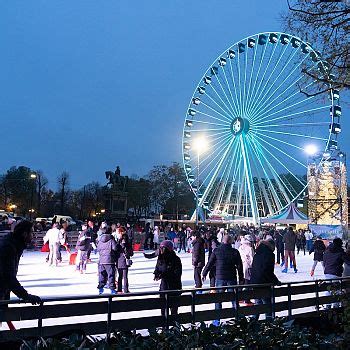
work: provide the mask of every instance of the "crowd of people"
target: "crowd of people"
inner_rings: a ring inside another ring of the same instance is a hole
[[[314,260],[309,273],[312,277],[319,261],[322,265],[325,278],[332,279],[350,275],[350,245],[344,245],[340,238],[336,238],[326,246],[321,237],[314,238],[311,232],[302,230],[296,231],[291,227],[281,230],[258,228],[251,226],[237,226],[227,229],[220,227],[200,227],[193,229],[184,225],[178,228],[171,225],[153,227],[147,222],[142,232],[145,258],[157,258],[154,273],[154,281],[160,281],[160,291],[177,290],[182,289],[182,262],[177,253],[184,252],[192,255],[193,279],[197,293],[202,293],[203,283],[209,277],[209,287],[218,287],[217,292],[233,291],[232,285],[270,284],[277,285],[281,283],[274,272],[276,265],[280,265],[282,273],[288,273],[289,268],[297,274],[297,254],[314,254]],[[132,265],[134,229],[131,225],[109,224],[103,221],[98,225],[92,220],[88,220],[82,225],[75,248],[67,245],[67,222],[53,223],[43,239],[50,249],[46,260],[50,266],[58,266],[62,260],[61,249],[65,248],[75,259],[76,272],[84,273],[92,252],[98,253],[98,293],[102,295],[107,287],[111,294],[129,293],[128,271]],[[27,221],[22,221],[14,227],[14,231],[0,242],[0,299],[7,299],[11,290],[19,297],[34,303],[40,302],[38,297],[29,295],[20,284],[16,277],[19,260],[24,248],[32,239],[33,224]],[[173,314],[177,313],[176,293],[170,310]],[[270,303],[266,298],[256,298],[255,304]],[[221,309],[221,303],[217,303],[214,308]],[[237,307],[235,299],[232,303],[233,309]],[[248,304],[253,303],[249,300],[244,301]],[[269,313],[265,317],[272,317]]]

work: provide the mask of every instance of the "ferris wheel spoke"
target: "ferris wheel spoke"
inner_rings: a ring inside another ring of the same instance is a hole
[[[206,128],[205,131],[217,131],[224,130],[229,132],[230,130],[230,128],[226,127],[222,128],[215,128],[209,129],[211,128]],[[203,129],[191,129],[191,132],[203,132]]]
[[[275,51],[278,46],[274,44],[275,45],[273,49],[269,58],[269,60],[265,68],[263,75],[260,80],[257,88],[251,100],[251,102],[248,108],[247,113],[251,113],[251,110],[254,105],[259,101],[259,97],[265,88],[270,79],[283,56],[286,50],[287,46],[284,47],[280,52],[276,63],[274,63],[274,66],[271,73],[269,77],[263,86],[262,86],[265,76],[267,72],[270,67],[270,64],[274,55]]]
[[[287,124],[268,124],[269,129],[270,128],[277,127],[290,127],[295,128],[309,126],[314,126],[329,125],[329,122],[299,122],[301,123],[297,123],[291,124],[293,123]],[[254,128],[252,128],[253,130],[261,128],[265,128],[267,126],[261,125],[254,125]],[[289,118],[292,119],[294,118]]]
[[[263,133],[258,134],[260,135],[258,136],[263,137],[282,143],[295,148],[299,150],[303,151],[305,150],[301,147],[279,139],[269,136]]]
[[[259,150],[260,155],[264,158],[264,160],[268,165],[276,183],[278,184],[279,189],[283,194],[287,202],[291,201],[286,191],[290,192],[288,188],[280,177],[275,168],[271,163],[262,150],[264,148],[271,156],[271,154],[262,144],[258,142]],[[287,171],[289,171],[295,178],[295,175],[293,174],[285,167]],[[271,184],[273,189],[276,191],[275,188],[271,182]],[[278,194],[276,192],[277,198],[279,198]],[[282,204],[279,199],[279,204],[282,205]],[[274,158],[277,160],[276,156]],[[300,181],[298,178],[296,179]],[[279,159],[278,162],[280,162]]]
[[[299,86],[297,89],[297,84],[299,80],[303,78],[303,77],[296,79],[293,83],[287,86],[287,87],[282,93],[276,94],[276,97],[271,101],[270,102],[268,106],[265,106],[263,111],[258,113],[254,113],[255,117],[257,115],[261,117],[262,116],[266,115],[266,114],[282,104],[284,104],[295,96],[301,94]],[[302,103],[306,101],[311,101],[315,100],[310,96],[308,96],[303,99],[297,102],[296,105]],[[308,84],[303,88],[304,91],[318,81],[316,79]],[[281,101],[273,106],[273,107],[266,111],[266,107],[267,108],[274,102],[279,99],[281,97]],[[296,89],[293,93],[289,93],[286,97],[282,96],[292,87]],[[295,104],[288,106],[288,108],[295,106],[293,105]]]
[[[274,169],[274,168],[271,164],[265,157],[263,153],[260,149],[258,150],[257,151],[257,146],[254,142],[254,146],[252,143],[252,146],[255,152],[257,158],[260,164],[265,176],[265,178],[269,185],[269,189],[271,194],[272,199],[273,199],[275,204],[278,208],[282,208],[282,204],[274,186],[269,176],[265,167],[266,164],[269,169],[274,179],[275,178]]]
[[[224,171],[222,172],[220,182],[219,180],[220,186],[220,190],[217,197],[214,208],[218,208],[220,202],[221,204],[223,199],[223,194],[226,188],[228,183],[228,179],[232,170],[232,167],[234,159],[236,155],[236,152],[233,152],[230,160],[226,165]]]
[[[238,52],[237,56],[237,60],[235,60],[238,73],[238,79],[239,87],[238,85],[239,91],[239,110],[241,116],[243,112],[242,105],[242,94],[241,77],[240,59],[240,55]]]
[[[241,158],[242,157],[239,157],[238,166],[235,166],[234,171],[233,177],[232,177],[229,190],[226,196],[224,212],[228,213],[229,207],[231,202],[232,194],[234,186],[237,183],[236,178],[237,180],[238,169],[240,168]]]
[[[236,116],[237,116],[237,112],[234,106],[233,107],[229,98],[226,93],[225,89],[224,89],[222,84],[221,83],[220,77],[219,74],[217,74],[215,75],[222,91],[226,99],[226,100],[231,108],[232,109],[230,109],[233,115]]]
[[[248,54],[248,50],[245,50],[245,53],[244,58],[245,56],[244,63],[244,79],[243,92],[242,109],[242,114],[243,116],[245,112],[246,98],[246,90],[247,72],[247,68]],[[246,44],[248,47],[247,43]]]
[[[207,108],[214,112],[225,119],[225,120],[230,121],[230,119],[228,115],[225,115],[219,112],[214,108],[210,105],[202,101],[201,104]]]
[[[200,176],[205,173],[209,166],[218,158],[224,153],[228,146],[231,135],[224,137],[212,147],[216,150],[208,154],[207,156],[200,160],[200,166],[206,162],[211,158],[212,158],[209,163],[205,165],[203,169],[200,170],[200,172],[199,176]],[[212,159],[214,152],[216,152],[216,156],[214,157]],[[197,169],[197,165],[196,167],[193,169]],[[216,163],[218,164],[220,160]],[[204,180],[208,180],[207,178]]]
[[[258,70],[256,76],[255,74],[255,78],[253,86],[250,93],[248,105],[246,109],[247,113],[248,112],[250,108],[249,108],[256,93],[255,86],[256,88],[256,83],[257,83],[261,68],[265,55],[268,44],[265,44],[264,47],[263,52],[260,57],[260,60]],[[267,68],[269,65],[272,57],[275,51],[276,47],[275,45],[274,48],[270,54],[270,57],[267,66],[265,67],[265,71],[261,80],[260,81],[258,86],[260,85],[265,75]]]
[[[224,149],[227,144],[227,142],[231,135],[226,135],[224,134],[216,138],[217,143],[212,144],[212,148],[216,148],[215,149],[218,154],[220,153],[222,149]],[[210,152],[206,157],[200,159],[200,165],[201,165],[211,158],[214,152],[214,150],[211,154]],[[189,174],[196,175],[197,173],[197,169],[198,165],[196,163],[196,166],[191,169],[188,173]],[[198,175],[200,175],[207,169],[202,169],[200,174]],[[211,164],[209,163],[207,166],[208,166]]]
[[[278,179],[277,180],[282,182],[285,187],[291,196],[293,197],[293,195],[289,189],[289,187],[285,185],[285,184],[280,175],[281,174],[278,174],[275,168],[270,162],[268,159],[269,158],[265,156],[263,151],[259,147],[259,153],[264,157],[264,161],[268,164],[269,164],[269,167],[272,172],[272,173],[276,175]],[[286,193],[285,197],[288,202],[289,198],[289,197]],[[265,169],[263,163],[261,163],[263,169]],[[259,145],[261,145],[260,143]]]
[[[224,161],[230,149],[236,138],[232,138],[230,142],[228,144],[222,156],[216,164],[209,173],[205,181],[208,180],[208,176],[210,176],[214,169],[214,172],[210,180],[209,179],[209,183],[204,192],[201,200],[201,204],[203,204],[208,193],[211,188]]]
[[[250,164],[245,143],[244,143],[242,135],[240,135],[240,142],[243,161],[246,180],[247,185],[250,204],[252,213],[253,219],[256,223],[256,221],[258,217],[258,213],[256,200],[253,182],[253,178],[252,176]]]
[[[270,119],[267,119],[270,117],[285,111],[289,109],[299,105],[304,102],[305,102],[311,98],[307,98],[305,99],[300,101],[286,107],[284,107],[272,113],[266,114],[270,111],[265,112],[265,114],[261,119],[260,117],[259,122],[254,122],[255,126],[264,123],[268,123],[272,121],[277,120],[296,115],[320,110],[325,108],[329,108],[330,106],[329,105],[325,106],[317,107],[310,109],[297,112]]]
[[[244,110],[244,115],[247,115],[247,109],[249,102],[249,98],[251,91],[251,86],[253,74],[255,66],[256,56],[257,51],[256,47],[252,48],[254,49],[253,62],[250,73],[250,77],[248,87],[247,93],[247,97]],[[266,49],[266,44],[265,47],[264,49]]]
[[[258,174],[259,172],[259,167],[257,164],[255,159],[257,159],[260,165],[260,169],[262,170],[264,177],[264,179],[268,182],[270,186],[271,192],[271,195],[275,203],[278,203],[280,207],[282,206],[279,200],[279,198],[272,184],[269,176],[264,166],[256,149],[256,145],[252,143],[250,138],[248,136],[247,141],[249,142],[250,146],[253,151],[255,155],[253,158],[257,172]],[[265,199],[266,202],[271,213],[274,211],[272,203],[268,194],[264,183],[263,182],[263,177],[259,177],[258,180],[259,187],[262,189]],[[274,192],[272,192],[273,189]]]
[[[269,88],[265,91],[264,92],[262,96],[257,98],[264,102],[261,103],[257,109],[257,102],[256,104],[252,106],[252,110],[257,110],[257,114],[262,109],[263,109],[267,102],[269,102],[269,98],[267,97],[277,81],[282,74],[285,70],[291,60],[296,54],[299,51],[295,50],[290,56],[287,61],[283,66],[279,73],[273,82],[271,83]],[[274,96],[280,87],[284,85],[290,77],[300,66],[304,61],[307,57],[307,55],[299,64],[294,67],[278,86],[270,95],[270,96]],[[301,77],[296,81],[298,81],[303,77]],[[292,85],[290,83],[289,87]]]
[[[296,163],[300,165],[304,168],[307,168],[307,166],[290,155],[285,152],[279,148],[272,145],[259,136],[255,135],[254,140],[267,152],[285,169],[295,177],[295,176],[284,163],[280,161],[277,157],[266,148],[261,142],[270,146],[281,153],[286,156],[292,160]]]
[[[284,93],[288,91],[288,90],[293,87],[297,87],[294,85],[298,82],[296,80],[294,83],[289,85],[281,94],[279,94],[265,106],[263,110],[259,111],[257,110],[253,112],[253,122],[257,120],[260,120],[267,116],[272,116],[269,112],[274,110],[276,108],[282,104],[284,104],[295,96],[300,94],[300,90],[298,88],[294,93],[290,94],[285,97],[283,97]],[[307,96],[307,97],[293,104],[286,107],[284,108],[290,108],[295,105],[298,105],[306,101],[314,100],[312,98],[312,97]],[[280,102],[273,105],[270,109],[266,110],[268,108],[278,99],[281,98]],[[314,83],[315,81],[306,86],[308,87]],[[297,79],[299,80],[303,78],[302,77]],[[274,114],[276,113],[272,113],[272,115]]]
[[[227,142],[227,140],[225,140],[226,142],[219,147],[219,151],[217,151],[217,153],[215,157],[211,159],[209,163],[201,170],[200,175],[200,176],[205,173],[206,173],[208,168],[211,166],[211,169],[207,174],[204,182],[208,181],[211,175],[216,169],[218,165],[224,156],[226,152],[227,149],[230,148],[230,143]],[[206,158],[206,160],[210,158],[212,154]],[[214,163],[214,164],[212,167],[211,165]],[[213,162],[217,161],[216,162],[216,163]]]
[[[294,81],[290,84],[287,87],[282,93],[277,93],[280,87],[284,85],[292,74],[297,70],[307,57],[305,57],[289,74],[272,93],[271,93],[269,98],[266,97],[269,92],[268,90],[261,99],[266,102],[264,102],[259,108],[255,109],[254,115],[255,114],[259,114],[263,112],[275,101],[279,98],[283,100],[279,103],[285,103],[286,99],[283,98],[284,93],[288,91],[289,89],[293,87],[297,87],[297,83],[302,79],[304,78],[303,76],[299,77]],[[313,81],[305,87],[307,88],[316,82],[316,80]],[[271,96],[276,96],[271,102],[270,98]],[[299,89],[296,91],[300,93],[300,90]],[[271,89],[273,85],[272,84],[269,90]],[[294,93],[292,96],[296,95]]]
[[[217,113],[222,116],[227,120],[230,121],[230,118],[229,118],[231,114],[220,105],[207,91],[206,93],[206,97],[208,97],[219,109],[223,111],[224,114],[225,112],[225,116],[221,114]]]
[[[229,124],[228,122],[227,122],[223,119],[219,118],[207,113],[200,111],[197,110],[196,113],[202,115],[206,116],[215,120],[217,120],[224,123]]]
[[[273,186],[272,181],[271,181],[266,169],[265,170],[265,165],[267,165],[271,172],[273,177],[275,178],[275,175],[272,170],[272,165],[266,161],[264,165],[260,158],[260,156],[256,149],[256,144],[253,145],[250,139],[248,137],[248,139],[250,146],[254,151],[254,153],[260,164],[262,170],[266,180],[270,185],[271,186],[270,193],[271,198],[275,204],[275,208],[276,206],[278,208],[282,206],[282,204],[276,191],[275,186]],[[268,205],[269,208],[273,207],[273,205],[267,193],[267,191],[264,184],[263,183],[263,178],[261,175],[259,178],[260,170],[259,168],[256,164],[257,174],[258,174],[257,179],[257,185],[259,189],[263,188],[263,192],[265,196],[265,200]],[[254,159],[255,161],[255,157],[251,157]]]
[[[233,161],[234,155],[233,153],[231,156],[231,160],[227,162],[226,163],[220,177],[220,180],[217,181],[217,185],[216,189],[213,193],[212,199],[213,203],[215,199],[214,210],[218,210],[220,205],[221,202],[222,204],[222,197],[225,189],[227,185],[228,177],[229,173],[230,173]]]
[[[227,123],[223,124],[211,122],[199,120],[197,119],[195,120],[194,120],[196,124],[198,123],[202,124],[211,125],[223,126],[227,126],[229,124]]]
[[[228,105],[227,107],[227,105],[222,98],[215,88],[213,84],[210,85],[210,86],[213,91],[214,91],[216,95],[219,99],[224,107],[225,107],[226,111],[226,112],[228,115],[232,115],[232,109],[231,111]]]
[[[233,86],[236,98],[237,104],[238,113],[240,110],[239,108],[240,104],[239,99],[237,91],[238,91],[238,89],[236,85],[235,77],[234,77],[232,65],[231,60],[229,60],[230,66],[231,79],[233,83]]]
[[[239,181],[237,184],[236,205],[236,214],[237,216],[240,215],[242,204],[242,200],[244,197],[245,179],[245,178],[242,173],[243,173],[243,169],[244,167],[242,165],[242,169],[240,173],[239,171]]]
[[[235,203],[233,209],[233,213],[236,215],[238,215],[238,209],[237,211],[239,201],[238,197],[239,189],[241,186],[241,180],[240,171],[241,167],[239,167],[238,170],[237,175],[238,177],[236,183],[234,187],[235,191],[235,199],[233,203]]]
[[[275,134],[281,134],[286,135],[299,137],[313,139],[317,140],[328,141],[328,138],[324,138],[315,136],[313,136],[302,134],[293,133],[289,132],[285,132],[273,130],[263,129],[259,129],[259,132],[261,132],[263,131]]]
[[[238,104],[237,105],[235,100],[236,99],[234,99],[230,85],[228,80],[226,74],[224,67],[225,66],[221,66],[225,79],[225,81],[229,91],[229,93],[231,97],[232,102],[234,106],[235,112],[235,116],[238,116],[239,113],[238,108]],[[238,103],[238,100],[237,102]]]

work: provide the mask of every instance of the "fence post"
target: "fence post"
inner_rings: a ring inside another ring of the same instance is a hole
[[[239,289],[239,285],[237,288],[237,286],[233,289],[236,291],[235,294],[235,307],[236,305],[235,312],[235,317],[237,321],[239,317],[239,297],[238,293]]]
[[[289,283],[287,284],[288,292],[288,320],[290,320],[292,316],[292,307],[291,302],[292,304],[291,295],[291,284]]]
[[[191,291],[191,320],[192,324],[195,324],[195,297],[196,293],[195,291]]]
[[[275,289],[273,284],[271,287],[271,311],[272,319],[275,319]]]
[[[43,315],[43,306],[44,302],[42,300],[39,305],[39,312],[38,325],[39,337],[42,337],[42,325],[43,321],[42,323]]]
[[[111,309],[112,303],[112,297],[110,296],[108,297],[107,312],[107,332],[106,334],[107,340],[108,342],[110,338],[111,322],[111,313],[112,307]]]
[[[169,296],[167,292],[165,294],[165,314],[166,328],[168,331],[169,327]]]
[[[317,279],[315,282],[315,286],[316,302],[316,310],[319,312],[320,307],[319,302],[319,282]]]

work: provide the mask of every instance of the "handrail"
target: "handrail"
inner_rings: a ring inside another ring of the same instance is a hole
[[[249,287],[250,288],[271,288],[274,284],[270,284],[257,284],[241,285],[241,284],[222,287],[215,287],[195,288],[189,289],[185,288],[180,290],[152,291],[146,292],[137,292],[124,294],[112,295],[90,295],[72,296],[54,297],[42,298],[42,302],[56,302],[63,301],[86,300],[97,299],[120,298],[140,297],[145,296],[156,296],[175,293],[179,293],[181,294],[202,291],[220,290],[224,288],[228,288],[241,289]],[[350,277],[338,277],[340,278],[324,279],[320,279],[290,282],[283,282],[275,288],[284,286],[288,286],[304,284],[315,284],[328,283],[334,281],[350,281]],[[17,299],[4,300],[0,300],[0,305],[21,304],[26,303],[24,300],[15,298]]]
[[[286,282],[281,284],[279,288],[271,284],[261,284],[239,285],[193,289],[142,292],[114,295],[106,295],[74,296],[43,298],[39,306],[1,308],[3,321],[30,321],[37,320],[36,326],[29,328],[25,327],[20,329],[0,332],[0,341],[12,339],[22,339],[35,336],[49,336],[73,329],[76,325],[89,334],[105,334],[108,340],[113,328],[125,330],[143,329],[149,327],[163,327],[168,328],[174,321],[185,324],[216,319],[238,318],[241,316],[258,315],[265,312],[267,317],[275,318],[277,312],[286,312],[289,320],[301,313],[294,314],[292,310],[311,306],[316,307],[317,312],[310,313],[319,316],[320,305],[334,303],[335,307],[339,307],[337,296],[344,286],[350,285],[350,277],[341,278],[306,281]],[[83,322],[76,324],[66,323],[51,325],[43,325],[43,319],[78,316],[83,317],[92,315],[104,315],[105,319],[96,321]],[[124,323],[124,319],[112,318],[112,314],[137,311],[147,312],[151,310],[161,310],[162,316],[141,316],[127,318],[128,322]],[[253,298],[254,292],[257,292],[256,297],[269,300],[262,309],[260,304],[250,306],[243,306],[239,305],[240,296],[249,295]],[[230,300],[233,304],[233,308],[218,310],[196,309],[197,305],[226,302]],[[178,302],[182,299],[181,306],[190,306],[190,312],[184,312],[174,315],[170,315],[171,303],[179,297]],[[326,290],[330,282],[336,284],[337,291],[334,295],[320,296],[318,292]],[[216,293],[204,295],[196,294],[200,291],[222,290],[224,288],[231,288],[230,292],[224,293]],[[81,305],[90,305],[92,308],[91,312],[82,313],[76,309]],[[315,294],[316,298],[314,296],[299,300],[292,300],[292,295]],[[56,304],[52,305],[44,304],[51,302],[69,301],[86,300],[82,303]],[[26,303],[22,300],[12,300],[0,301],[0,305]],[[276,297],[288,297],[288,302],[276,300]],[[157,296],[157,298],[136,299],[144,296]],[[90,303],[90,300],[103,300],[103,302]],[[264,288],[268,291],[267,295],[259,290]],[[118,298],[116,303],[112,303],[114,298]],[[292,288],[293,284],[300,287]],[[309,311],[305,313],[310,316]]]

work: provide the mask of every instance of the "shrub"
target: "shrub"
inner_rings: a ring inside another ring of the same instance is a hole
[[[167,330],[150,330],[148,336],[143,336],[135,332],[125,332],[115,331],[108,342],[104,339],[89,337],[79,334],[74,334],[61,338],[52,338],[27,341],[22,342],[21,350],[61,349],[128,349],[136,350],[140,349],[151,350],[155,349],[159,350],[204,349],[202,350],[223,349],[289,349],[348,349],[348,343],[343,335],[334,333],[328,335],[317,332],[314,329],[285,324],[281,318],[272,322],[262,321],[264,322],[250,321],[243,318],[238,321],[230,321],[217,327],[212,325],[201,324],[197,326],[187,327],[177,324]]]

